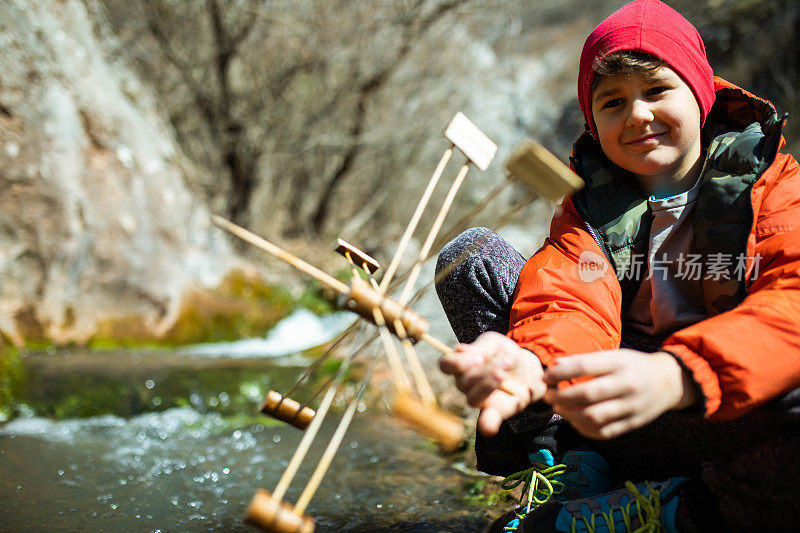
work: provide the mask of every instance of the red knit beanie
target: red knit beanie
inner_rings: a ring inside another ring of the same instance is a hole
[[[658,57],[667,62],[674,71],[681,76],[694,93],[700,109],[702,126],[715,100],[715,96],[712,69],[707,60],[704,43],[695,27],[679,13],[659,0],[635,0],[616,11],[593,30],[585,42],[580,61],[578,84],[579,103],[585,119],[596,139],[598,135],[591,111],[591,87],[595,73],[592,66],[596,59],[621,50],[640,51]]]

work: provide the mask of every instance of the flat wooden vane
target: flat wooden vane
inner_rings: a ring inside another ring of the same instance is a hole
[[[368,274],[373,274],[381,267],[377,260],[340,238],[338,238],[337,243],[336,252],[346,257],[349,252],[351,259],[355,265],[366,269]]]
[[[531,140],[526,140],[516,147],[510,155],[505,165],[512,177],[522,182],[542,196],[554,202],[558,201],[567,194],[584,186],[583,180],[555,156],[542,146]]]
[[[462,113],[458,112],[448,125],[444,132],[445,137],[453,143],[476,167],[482,171],[486,170],[496,154],[497,149],[497,145],[490,139],[471,121]]]

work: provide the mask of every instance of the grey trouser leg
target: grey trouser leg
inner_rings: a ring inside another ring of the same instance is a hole
[[[436,268],[437,275],[452,262],[460,260],[447,276],[436,283],[436,291],[453,330],[460,343],[472,343],[482,332],[493,331],[505,334],[509,327],[509,317],[515,289],[521,271],[526,261],[521,254],[499,235],[485,228],[470,228],[444,246],[438,257]]]
[[[456,266],[436,284],[436,291],[458,340],[465,343],[472,342],[483,332],[492,331],[504,334],[508,332],[510,311],[519,275],[526,261],[521,254],[499,235],[485,228],[471,228],[446,245],[439,254],[436,269],[437,275],[456,260]],[[476,452],[479,470],[498,475],[505,475],[528,468],[530,464],[528,453],[547,447],[553,454],[575,447],[580,439],[575,431],[558,416],[528,416],[524,414],[504,422],[497,436],[486,437],[478,433],[476,437]]]

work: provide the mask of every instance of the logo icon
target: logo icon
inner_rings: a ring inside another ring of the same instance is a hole
[[[578,264],[578,273],[580,280],[587,283],[603,278],[608,270],[609,264],[605,257],[592,251],[587,250],[580,253]]]

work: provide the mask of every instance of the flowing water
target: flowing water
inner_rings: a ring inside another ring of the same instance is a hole
[[[183,352],[74,352],[28,353],[22,360],[25,371],[25,394],[16,407],[20,415],[0,428],[0,531],[250,531],[241,518],[257,487],[273,490],[303,433],[257,414],[258,404],[268,389],[286,390],[309,362],[303,357],[253,358],[200,357]],[[486,505],[471,502],[464,489],[475,479],[459,472],[428,440],[397,422],[378,403],[357,415],[331,468],[307,512],[315,517],[318,531],[478,531],[489,522]],[[295,502],[342,413],[341,406],[356,388],[351,384],[338,400],[339,407],[330,415],[286,499]]]

